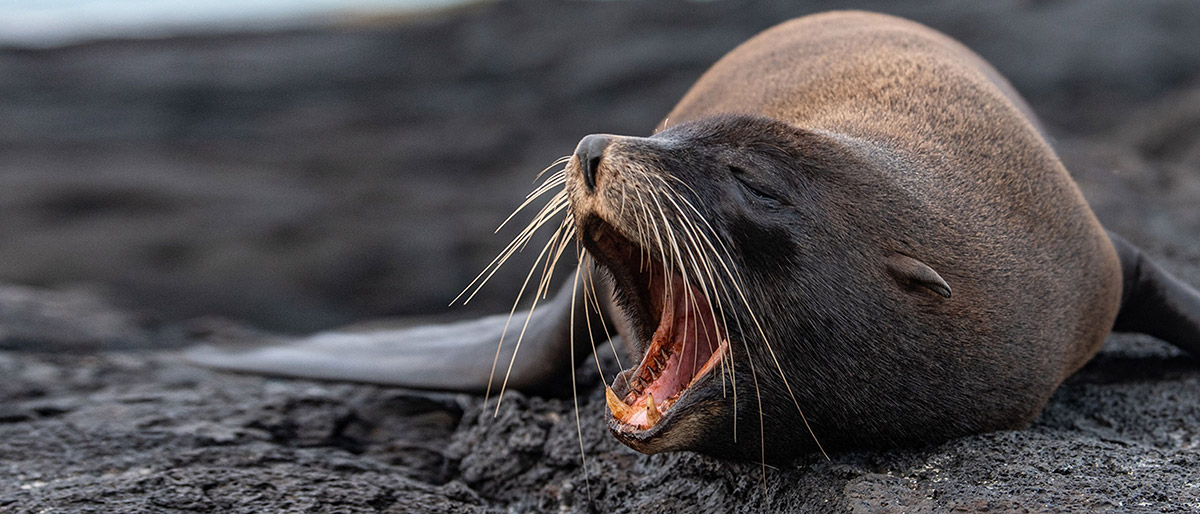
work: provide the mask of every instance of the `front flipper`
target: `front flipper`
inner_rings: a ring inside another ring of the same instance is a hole
[[[610,326],[608,315],[598,315],[593,308],[585,317],[582,291],[578,291],[572,318],[573,280],[569,280],[550,301],[538,306],[533,312],[516,313],[509,322],[507,314],[449,324],[424,326],[397,330],[342,331],[320,333],[290,341],[270,341],[254,346],[237,348],[209,345],[192,348],[185,353],[185,358],[199,365],[231,371],[327,380],[362,382],[418,388],[481,393],[487,389],[496,361],[492,390],[499,390],[527,316],[529,320],[507,387],[529,392],[562,394],[561,386],[568,384],[570,368],[592,352],[591,340],[601,343]],[[572,323],[575,337],[575,363],[570,360]],[[497,359],[497,346],[507,323],[507,333]]]

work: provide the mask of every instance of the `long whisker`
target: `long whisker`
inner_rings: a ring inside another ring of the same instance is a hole
[[[590,290],[591,298],[599,316],[604,316],[604,310],[598,295],[595,289],[595,279],[592,273],[592,265],[587,266],[587,276],[589,280],[585,282]],[[624,369],[615,346],[611,344],[612,336],[607,327],[602,320],[601,325],[610,344],[615,359],[619,368]],[[593,343],[593,351],[595,347]]]
[[[575,310],[577,293],[581,274],[577,271],[573,278],[570,307],[569,332],[569,356],[570,360],[573,407],[576,424],[581,460],[581,467],[583,471],[586,487],[588,491],[589,501],[591,501],[591,494],[590,483],[587,470],[586,452],[583,444],[575,365],[575,356],[574,343],[575,337],[574,328]],[[578,253],[579,245],[575,245]],[[589,335],[590,333],[590,322],[589,324]]]
[[[666,214],[658,197],[663,195],[650,195],[658,211],[663,224],[663,232],[667,234],[672,252],[671,252],[677,262],[681,280],[683,284],[681,289],[684,293],[685,298],[683,300],[685,303],[690,302],[695,309],[694,313],[700,311],[690,284],[688,270],[688,266],[684,259],[683,253],[681,250],[671,223]],[[689,316],[685,315],[682,332],[686,333],[688,329],[688,325],[691,321]],[[700,340],[697,336],[696,341]]]
[[[752,357],[747,348],[747,357],[751,362],[751,373],[755,388],[755,394],[758,406],[760,441],[760,450],[761,476],[763,489],[765,494],[767,485],[766,478],[765,445],[765,424],[761,394],[753,364]]]
[[[562,235],[557,246],[557,250],[551,253],[555,254],[552,259],[547,259],[542,278],[539,285],[539,290],[541,298],[546,300],[549,290],[549,284],[558,263],[567,246],[567,243],[574,240],[574,236],[576,231],[572,216],[569,212],[567,216],[563,221],[563,225],[566,229]]]
[[[538,198],[546,193],[564,185],[566,182],[565,168],[547,177],[543,183],[537,187],[527,195],[525,200],[495,229],[494,233],[498,232],[520,212]]]
[[[734,287],[739,287],[737,281],[738,283],[741,275],[735,275],[730,271],[730,267],[725,263],[724,258],[720,258],[719,252],[717,256],[718,258],[718,262],[727,270],[727,274],[734,283]],[[733,428],[734,432],[734,440],[737,440],[737,388],[735,387],[733,388],[734,396],[734,424]],[[673,231],[670,231],[670,229],[665,229],[665,233],[667,234],[667,238],[671,240],[672,246],[673,244],[674,255],[679,255],[678,246],[672,237]],[[655,204],[659,209],[661,214],[661,203],[659,203],[655,196],[652,195],[652,198]],[[692,207],[692,210],[696,210],[698,216],[707,226],[707,222],[702,215],[698,215],[699,214],[695,207]],[[664,263],[669,265],[668,266],[675,264],[664,257],[661,258],[664,259]],[[756,395],[761,394],[758,391],[757,377],[755,377],[755,385]],[[658,237],[659,244],[660,250],[660,257],[662,254],[662,248],[661,237]],[[658,234],[655,223],[650,224],[650,228],[655,229],[655,233]],[[760,399],[760,419],[762,416],[761,397]],[[647,177],[648,178],[653,176],[642,173],[643,177]],[[711,245],[709,240],[709,245],[715,252],[715,248]],[[750,309],[749,303],[745,303],[749,311]],[[673,191],[673,189],[670,189],[670,186],[666,186],[668,190]],[[664,215],[664,220],[670,227],[670,223],[666,222]],[[726,249],[726,255],[728,255],[728,250]],[[740,321],[737,322],[740,328]],[[709,229],[712,229],[712,226],[709,226]],[[679,195],[671,195],[676,197]],[[754,371],[752,368],[752,366],[750,371]],[[739,327],[739,331],[742,331]],[[683,216],[686,217],[691,217],[689,216]],[[679,209],[682,210],[682,208]],[[721,245],[724,246],[724,244]],[[670,273],[670,271],[667,272]]]
[[[537,284],[530,310],[523,323],[506,370],[493,416],[498,415],[518,353],[540,300],[548,298],[549,286],[557,267],[570,242],[575,242],[577,260],[582,264],[587,257],[586,250],[581,247],[576,237],[577,227],[566,190],[566,166],[546,177],[500,225],[498,231],[508,224],[513,218],[536,200],[553,191],[557,190],[526,226],[471,282],[451,303],[455,303],[465,295],[464,305],[472,299],[510,257],[527,246],[536,232],[562,212],[567,212],[537,256],[523,282],[507,318],[498,343],[489,375],[484,401],[488,401],[495,377],[501,351],[515,312],[537,269],[542,267],[542,275]],[[574,413],[582,467],[589,500],[592,496],[583,439],[575,364],[575,323],[580,281],[584,281],[584,313],[587,317],[586,324],[594,355],[595,344],[587,302],[587,289],[595,296],[594,289],[589,282],[590,268],[586,276],[578,268],[572,279],[569,320],[569,353]],[[537,174],[535,181],[556,166],[569,162],[570,155],[558,159]],[[597,358],[596,365],[603,381],[603,372]],[[597,310],[602,314],[597,300]]]
[[[571,159],[572,155],[565,155],[558,158],[549,165],[547,166],[535,176],[535,181],[540,178],[548,171],[552,168],[561,164],[565,164]]]
[[[511,376],[512,369],[524,337],[539,299],[541,291],[539,291],[534,296],[532,304],[530,308],[530,315],[526,317],[514,348],[513,354],[510,359],[505,375],[500,392],[494,415],[498,415],[499,409],[502,403],[504,391]],[[571,230],[575,229],[573,225],[568,225],[569,217],[563,219],[563,221],[558,230],[543,249],[526,279],[526,285],[537,267],[537,263],[543,255],[547,255],[547,251],[554,246],[556,242],[562,235],[565,227],[570,226]],[[508,325],[506,321],[505,331]],[[521,290],[524,291],[524,285]]]
[[[735,276],[722,259],[718,259],[728,276],[735,291],[741,300],[764,343],[794,404],[803,422],[823,456],[828,460],[828,455],[813,431],[800,406],[774,351],[766,335],[741,286],[740,274]],[[698,217],[707,224],[707,220],[692,206]],[[721,243],[726,255],[730,255],[727,248]],[[715,246],[712,250],[716,252]]]
[[[660,177],[656,177],[671,194],[666,197],[679,214],[679,219],[684,221],[683,225],[688,242],[691,247],[688,254],[701,256],[699,260],[703,262],[708,279],[714,286],[710,294],[704,280],[700,280],[704,296],[711,306],[717,306],[713,313],[715,326],[725,327],[724,339],[728,340],[728,322],[724,309],[724,301],[715,285],[720,285],[720,290],[726,290],[725,285],[716,279],[715,272],[710,258],[705,258],[709,253],[702,250],[701,246],[697,239],[704,239],[712,247],[711,240],[696,225],[691,216],[687,216],[683,209],[675,200],[677,198],[687,204],[703,222],[704,218],[686,198],[678,194],[670,184]],[[734,359],[730,359],[729,365],[726,369],[726,359],[721,359],[722,373],[728,372],[734,399],[734,437],[736,441],[737,403],[736,375],[734,369]],[[728,393],[722,380],[723,395]],[[719,325],[716,318],[718,311],[721,319]],[[687,184],[676,179],[676,181],[691,189]],[[736,347],[730,346],[731,357]],[[713,257],[720,260],[721,256],[714,253]],[[696,272],[702,277],[705,273]]]
[[[565,191],[560,191],[542,208],[521,233],[517,235],[494,260],[479,273],[476,277],[451,303],[457,302],[468,291],[475,289],[463,302],[464,306],[473,298],[491,278],[498,269],[514,254],[524,248],[536,231],[555,216],[567,208],[569,204]]]
[[[494,382],[495,374],[499,356],[512,319],[523,295],[533,275],[537,268],[537,264],[547,252],[555,238],[552,237],[535,260],[517,295],[501,333],[489,375],[489,379],[488,384],[485,390],[485,404],[490,397],[490,391]],[[514,359],[517,354],[514,350]],[[534,304],[536,307],[536,295]],[[526,324],[529,322],[527,317]],[[498,401],[497,408],[500,406]]]
[[[592,350],[593,359],[602,382],[605,384],[609,383],[605,377],[599,361],[596,345],[595,338],[591,329],[591,321],[589,310],[591,297],[587,296],[590,288],[594,297],[594,280],[591,274],[591,268],[587,261],[592,257],[587,253],[586,249],[582,249],[579,254],[579,259],[580,267],[577,271],[578,274],[583,276],[584,288],[584,307],[585,321],[589,329],[589,338]],[[608,334],[608,329],[605,325],[603,319],[600,320],[601,325],[605,331],[611,346],[612,336]],[[599,316],[604,315],[597,300],[596,305],[597,312]],[[613,348],[614,357],[617,357],[615,346]],[[618,358],[618,367],[623,369]]]
[[[655,237],[655,243],[659,252],[660,260],[664,267],[664,285],[663,298],[668,298],[671,290],[671,281],[673,260],[667,259],[665,246],[663,242],[662,237],[656,223],[650,221],[654,217],[649,211],[648,202],[641,198],[641,195],[639,191],[639,204],[643,209],[646,219],[646,223]],[[642,173],[643,177],[646,174]]]
[[[721,312],[721,318],[724,319],[723,306],[719,296],[715,297],[716,302],[714,304],[714,295],[718,294],[714,285],[711,296],[708,290],[708,282],[715,284],[714,270],[710,259],[706,258],[706,253],[702,251],[697,240],[697,235],[704,237],[696,226],[694,221],[687,215],[676,200],[677,196],[682,201],[687,202],[686,198],[682,198],[666,180],[660,177],[655,177],[661,182],[664,188],[672,194],[664,196],[677,215],[681,223],[682,235],[684,239],[684,246],[687,251],[689,259],[695,268],[694,272],[702,290],[704,298],[709,302],[711,306],[715,305]],[[724,324],[717,324],[716,311],[714,311],[714,317],[713,321],[715,326],[724,326]]]

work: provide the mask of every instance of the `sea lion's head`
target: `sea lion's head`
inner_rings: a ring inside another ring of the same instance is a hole
[[[623,443],[645,453],[687,449],[728,457],[773,459],[817,448],[806,417],[819,390],[811,381],[823,378],[813,371],[825,357],[812,336],[829,317],[856,316],[854,302],[839,297],[873,281],[873,252],[863,251],[856,216],[861,210],[853,190],[862,189],[861,173],[844,173],[846,167],[861,166],[843,144],[826,135],[757,116],[720,116],[676,125],[647,138],[591,134],[582,140],[567,167],[566,190],[581,242],[611,279],[617,303],[624,314],[641,362],[619,374],[608,393],[610,431]]]

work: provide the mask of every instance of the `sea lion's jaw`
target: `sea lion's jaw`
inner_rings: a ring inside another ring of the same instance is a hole
[[[686,420],[699,397],[712,395],[693,395],[693,391],[717,388],[719,373],[724,369],[729,352],[729,343],[715,313],[700,288],[663,266],[657,258],[643,251],[609,224],[594,217],[584,223],[583,238],[585,245],[603,267],[609,271],[622,298],[621,305],[634,328],[635,346],[641,350],[641,361],[637,366],[621,372],[606,391],[610,431],[622,442],[639,451],[650,453],[687,448],[697,434],[690,430],[679,430]]]
[[[722,315],[727,309],[713,305],[716,286],[712,276],[697,277],[700,255],[676,253],[687,235],[672,227],[694,227],[696,223],[680,218],[691,213],[680,208],[668,216],[666,208],[659,211],[662,221],[646,214],[651,206],[690,204],[667,186],[669,178],[654,176],[661,172],[645,163],[662,161],[663,142],[651,139],[597,134],[583,138],[568,166],[566,189],[581,243],[612,280],[616,306],[623,312],[631,330],[625,334],[630,351],[641,357],[638,365],[619,374],[606,392],[610,431],[626,445],[645,453],[694,448],[706,432],[719,425],[710,418],[726,400],[721,394],[720,376],[731,366],[730,344]]]
[[[668,282],[651,280],[648,295],[661,299],[652,303],[661,306],[658,317],[658,325],[648,342],[639,364],[634,368],[623,371],[606,392],[610,415],[610,424],[615,431],[624,434],[645,436],[647,432],[657,428],[664,419],[686,409],[687,402],[679,403],[693,386],[711,381],[710,374],[721,365],[729,349],[727,340],[720,338],[707,301],[696,291],[689,291],[693,286],[677,276]]]

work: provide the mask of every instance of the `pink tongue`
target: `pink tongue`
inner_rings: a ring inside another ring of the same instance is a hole
[[[672,349],[661,376],[646,388],[645,392],[653,395],[657,404],[662,406],[664,401],[682,391],[702,368],[715,349],[713,321],[710,314],[700,314],[708,312],[708,305],[701,292],[677,277],[672,282],[670,295],[665,300],[661,315],[664,322],[670,317],[670,326],[661,323],[654,340]],[[645,424],[644,409],[646,401],[644,395],[634,403],[636,413],[631,422]],[[685,288],[692,288],[694,302],[686,296]],[[670,337],[669,341],[661,340]]]
[[[672,376],[673,388],[672,395],[685,388],[696,374],[700,371],[717,346],[714,322],[710,308],[701,291],[679,279],[675,284],[680,284],[673,292],[681,301],[675,302],[675,322],[671,345],[675,350],[670,359],[668,365],[673,371]],[[685,297],[684,287],[691,289],[692,299]]]

